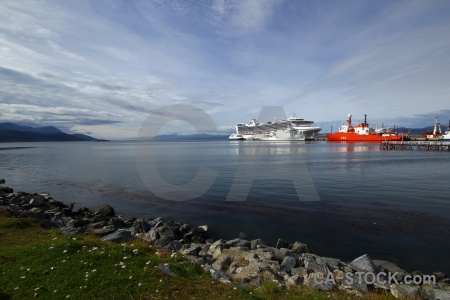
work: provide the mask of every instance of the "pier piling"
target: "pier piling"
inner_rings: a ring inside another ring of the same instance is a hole
[[[418,142],[400,141],[402,142],[394,141],[383,141],[380,145],[380,150],[416,150],[423,151],[421,150],[440,151],[450,151],[450,142]]]

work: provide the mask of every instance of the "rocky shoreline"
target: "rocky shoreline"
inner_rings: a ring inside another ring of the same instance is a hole
[[[419,271],[408,273],[389,261],[373,260],[366,253],[350,262],[345,262],[335,258],[322,257],[311,252],[306,244],[299,242],[292,243],[279,239],[275,247],[268,246],[260,239],[250,241],[239,238],[231,240],[209,239],[207,225],[193,227],[187,223],[169,221],[162,218],[130,218],[118,215],[112,207],[105,203],[97,211],[84,208],[73,211],[74,204],[57,201],[45,193],[34,193],[16,192],[11,188],[0,185],[0,210],[7,210],[14,216],[31,218],[41,221],[45,228],[59,228],[64,234],[94,234],[102,237],[104,241],[122,242],[134,239],[142,239],[158,250],[181,254],[187,259],[209,271],[214,279],[234,285],[259,285],[263,282],[272,282],[284,287],[302,285],[321,290],[344,290],[355,295],[361,295],[369,291],[378,290],[389,292],[397,298],[441,300],[450,299],[450,279],[443,273],[423,274]],[[176,275],[166,266],[160,268],[169,276]],[[0,179],[1,184],[5,183],[5,179]]]

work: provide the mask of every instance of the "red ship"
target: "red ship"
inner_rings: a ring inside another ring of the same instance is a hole
[[[406,132],[399,134],[389,129],[380,129],[376,130],[369,127],[366,120],[366,114],[365,117],[364,122],[356,126],[352,126],[351,121],[352,114],[348,114],[347,125],[343,124],[339,129],[339,131],[334,133],[326,134],[328,141],[350,141],[348,142],[361,141],[363,142],[368,141],[396,141],[409,140]]]

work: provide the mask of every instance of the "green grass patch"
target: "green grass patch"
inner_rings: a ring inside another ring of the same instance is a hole
[[[157,252],[141,241],[118,244],[101,241],[98,237],[86,235],[67,236],[56,230],[44,230],[38,222],[26,219],[15,219],[0,215],[0,295],[0,299],[150,299],[331,299],[352,299],[353,297],[342,292],[321,292],[309,290],[302,286],[287,290],[270,283],[265,283],[259,287],[241,288],[215,281],[199,266],[187,262],[179,255]],[[162,263],[168,263],[171,270],[177,275],[172,278],[155,267]],[[393,299],[390,297],[382,295],[372,299]]]
[[[32,225],[30,221],[22,219],[12,219],[8,220],[4,220],[0,222],[0,228],[7,229],[22,229],[31,227]]]

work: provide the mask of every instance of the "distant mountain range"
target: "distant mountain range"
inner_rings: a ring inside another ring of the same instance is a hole
[[[57,128],[52,126],[42,127],[36,127],[24,126],[8,122],[6,123],[0,123],[0,142],[32,142],[55,141],[96,141],[97,139],[89,136],[81,134],[69,134],[65,133]]]

